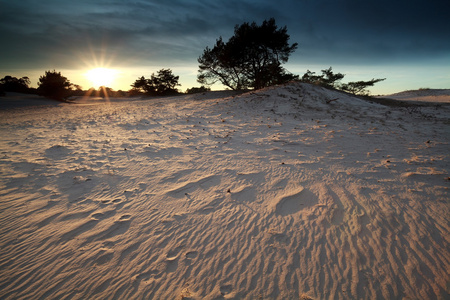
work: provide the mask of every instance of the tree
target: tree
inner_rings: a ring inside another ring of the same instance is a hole
[[[372,86],[376,83],[386,79],[373,79],[369,81],[362,81],[352,82],[340,84],[341,79],[343,79],[345,75],[340,73],[334,74],[331,67],[321,71],[323,75],[315,75],[315,72],[312,72],[309,70],[302,76],[301,81],[308,83],[316,84],[321,85],[326,87],[339,89],[356,95],[369,95],[369,91],[366,89],[368,86]]]
[[[309,69],[302,77],[301,80],[304,82],[316,84],[328,87],[337,88],[339,88],[339,84],[340,80],[344,78],[345,75],[340,73],[334,74],[332,70],[332,67],[327,68],[329,69],[321,70],[322,74],[323,75],[315,75],[315,72],[311,72]]]
[[[72,91],[71,88],[73,86],[66,77],[62,76],[60,72],[52,71],[45,71],[45,74],[39,78],[38,87],[37,91],[39,95],[58,100],[64,100],[70,96]]]
[[[112,88],[107,87],[103,86],[100,86],[98,89],[96,95],[97,93],[99,97],[105,98],[109,99],[107,98],[114,96],[114,92]]]
[[[0,80],[0,90],[7,92],[14,92],[25,93],[29,91],[29,87],[30,81],[28,77],[17,78],[8,75],[1,79]]]
[[[212,91],[211,90],[209,87],[202,86],[200,87],[193,87],[189,89],[189,87],[186,91],[186,94],[205,93],[204,92]]]
[[[131,85],[133,89],[132,88],[132,92],[147,93],[151,92],[147,89],[149,88],[148,81],[144,76],[143,76],[139,78]]]
[[[338,88],[340,80],[344,78],[345,75],[340,73],[335,74],[332,72],[332,68],[330,65],[329,69],[321,70],[323,74],[322,84],[325,86],[329,87]]]
[[[264,21],[260,27],[254,22],[250,24],[246,23],[235,27],[234,34],[226,44],[220,36],[213,48],[206,47],[202,55],[198,58],[199,66],[198,82],[205,85],[211,85],[218,81],[234,90],[246,89],[250,87],[257,89],[276,84],[280,84],[297,78],[298,77],[289,73],[280,65],[287,62],[289,57],[295,50],[299,44],[295,43],[290,46],[288,42],[290,37],[287,33],[286,27],[278,28],[273,18]]]
[[[138,91],[150,95],[171,95],[179,93],[175,87],[180,85],[178,82],[180,76],[175,76],[170,69],[162,69],[157,72],[157,76],[153,73],[150,79],[147,79],[143,76],[137,79],[132,85],[134,91]]]
[[[369,96],[369,92],[366,88],[373,85],[378,82],[383,81],[386,79],[384,78],[382,79],[373,79],[369,81],[364,81],[350,82],[346,84],[342,84],[340,88],[341,90],[357,95]]]

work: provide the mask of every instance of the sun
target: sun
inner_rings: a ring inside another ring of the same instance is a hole
[[[100,86],[111,87],[111,86],[116,78],[117,74],[117,71],[112,69],[104,68],[97,68],[89,70],[85,74],[86,78],[91,82],[94,88],[99,88]]]

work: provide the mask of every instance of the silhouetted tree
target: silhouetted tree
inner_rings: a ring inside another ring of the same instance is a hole
[[[322,70],[321,70],[323,74],[322,84],[328,87],[338,88],[340,80],[344,78],[345,75],[340,73],[333,73],[331,65],[328,69]]]
[[[211,85],[218,81],[234,90],[250,88],[259,89],[264,87],[289,81],[298,77],[287,72],[280,64],[287,62],[290,54],[294,52],[298,44],[296,43],[289,45],[288,41],[290,37],[287,33],[286,27],[278,29],[274,19],[265,20],[260,27],[254,22],[250,24],[246,23],[235,27],[234,34],[226,44],[220,36],[212,50],[207,46],[202,55],[198,58],[199,66],[198,82],[205,85]]]
[[[39,95],[58,100],[64,100],[70,96],[72,91],[71,89],[72,85],[66,77],[62,76],[60,72],[52,71],[45,71],[45,75],[44,75],[39,78],[38,87],[37,92],[38,90]]]
[[[315,75],[315,72],[313,72],[309,70],[307,70],[307,72],[302,76],[301,81],[303,82],[315,84],[320,84],[321,80],[322,82],[323,75]]]
[[[103,86],[100,86],[97,91],[98,92],[98,96],[104,98],[114,97],[115,95],[115,93],[112,88],[107,87]]]
[[[178,82],[180,76],[175,76],[170,69],[162,69],[157,72],[157,76],[153,73],[150,79],[147,79],[143,76],[137,79],[132,86],[134,91],[138,91],[150,95],[171,95],[179,93],[175,87],[180,85]]]
[[[29,92],[29,87],[30,81],[28,77],[17,78],[8,75],[1,79],[0,80],[0,90],[4,91],[5,92],[12,92],[25,93]]]
[[[193,87],[189,89],[186,90],[186,94],[190,94],[201,93],[211,91],[211,89],[207,87],[203,86],[199,87]]]
[[[131,90],[138,93],[147,93],[149,92],[148,89],[149,88],[148,83],[148,79],[147,79],[143,76],[142,76],[139,78],[131,85],[133,89]]]
[[[366,88],[373,85],[378,82],[385,80],[386,79],[373,79],[369,81],[361,81],[345,83],[341,84],[340,81],[344,78],[345,74],[338,73],[334,74],[331,67],[322,71],[322,75],[315,75],[315,72],[312,72],[309,70],[302,76],[301,81],[309,83],[316,84],[324,86],[338,89],[357,95],[369,95],[369,92]]]
[[[332,67],[327,68],[329,69],[321,70],[322,74],[323,75],[315,75],[315,72],[312,72],[309,70],[302,76],[301,80],[304,82],[316,84],[328,87],[339,88],[339,84],[340,80],[344,78],[345,75],[340,73],[334,74],[332,70]]]
[[[341,90],[357,95],[369,96],[369,92],[366,88],[373,85],[378,82],[383,81],[386,79],[384,78],[382,79],[373,79],[368,81],[364,81],[350,82],[346,84],[342,84],[340,88]]]

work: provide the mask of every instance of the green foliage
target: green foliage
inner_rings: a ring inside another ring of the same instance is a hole
[[[162,69],[157,72],[157,76],[153,73],[150,79],[147,79],[143,76],[137,79],[132,85],[132,93],[136,92],[136,91],[150,95],[158,96],[165,95],[173,95],[178,93],[176,86],[180,85],[178,82],[180,76],[173,76],[171,69]]]
[[[369,92],[366,88],[373,85],[378,82],[383,81],[386,79],[384,78],[382,79],[373,79],[368,81],[364,81],[350,82],[346,84],[342,84],[340,87],[341,90],[357,95],[369,96]]]
[[[193,87],[189,89],[186,90],[186,94],[205,93],[204,92],[212,91],[211,90],[209,87],[202,86],[200,87]]]
[[[205,85],[211,85],[218,81],[224,85],[234,90],[241,90],[251,87],[255,89],[259,89],[270,85],[279,84],[298,78],[298,77],[287,72],[280,64],[287,62],[290,54],[294,52],[297,47],[297,43],[290,45],[288,42],[290,37],[287,33],[286,27],[278,29],[274,19],[265,20],[260,27],[254,22],[250,24],[246,23],[235,27],[234,34],[226,44],[220,36],[213,48],[206,47],[202,55],[198,58],[199,66],[198,82]]]
[[[29,92],[29,87],[30,81],[28,77],[17,78],[8,75],[1,79],[0,80],[0,91],[7,92],[12,92],[25,93]]]

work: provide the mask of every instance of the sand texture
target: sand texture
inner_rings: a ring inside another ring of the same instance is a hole
[[[308,84],[294,83],[239,95],[222,92],[158,99],[113,99],[101,102],[82,100],[77,103],[0,109],[0,299],[424,299],[448,299],[450,290],[449,175],[450,106],[441,104],[411,109],[407,107],[388,107]]]

